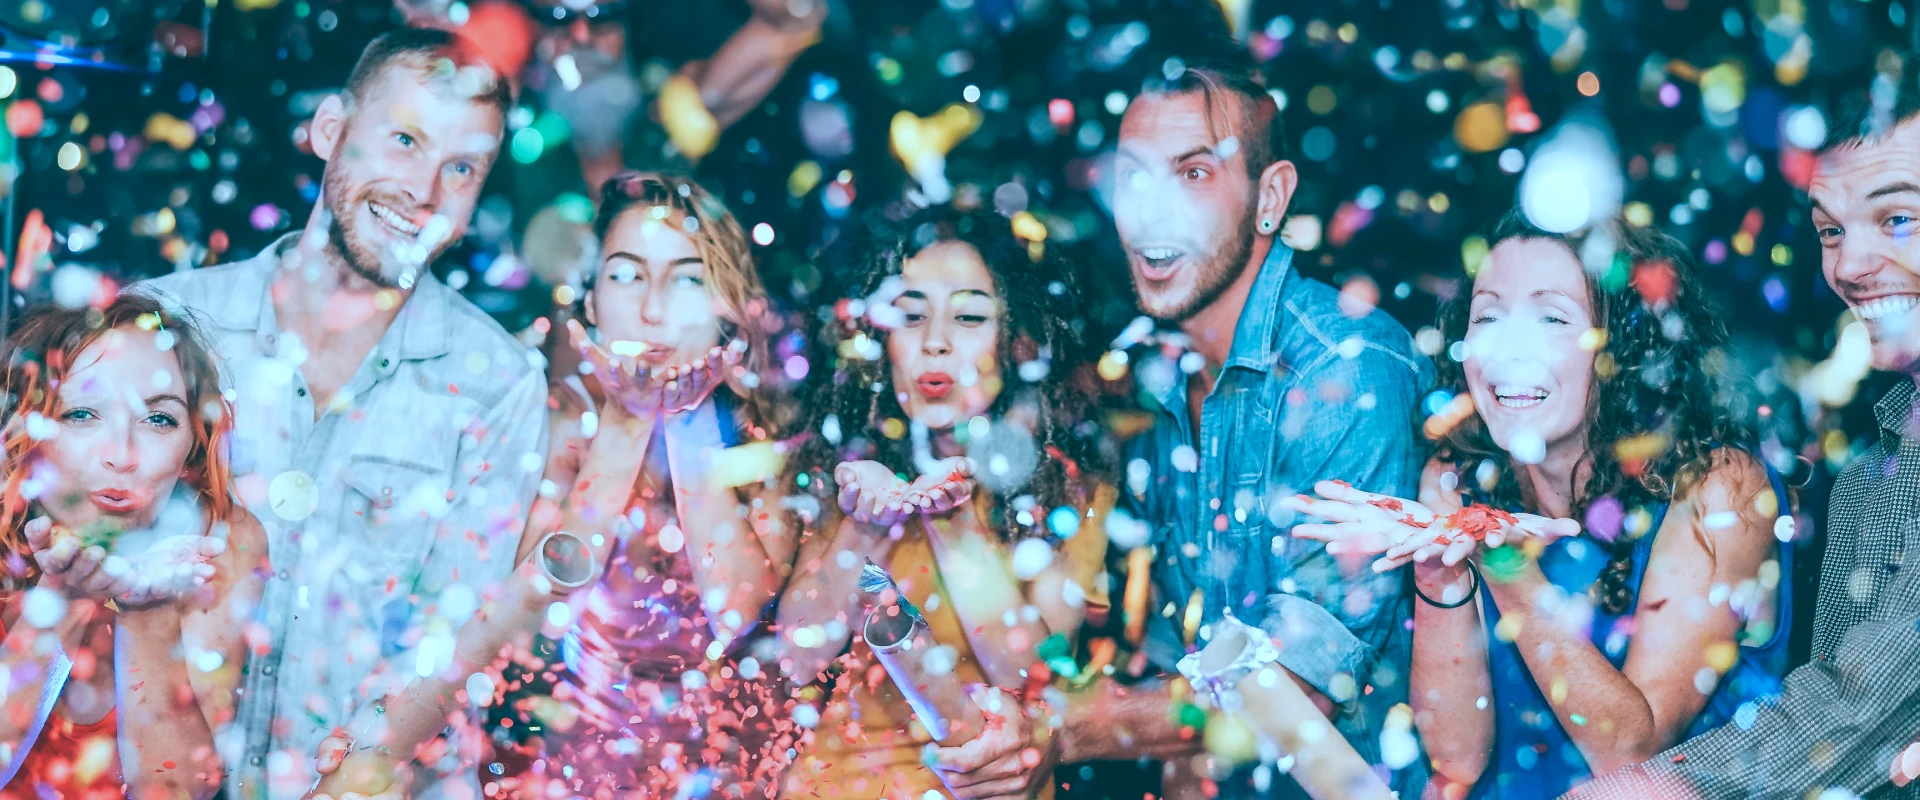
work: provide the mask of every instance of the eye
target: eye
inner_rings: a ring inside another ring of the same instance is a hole
[[[1542,316],[1542,321],[1552,324],[1556,324],[1563,325],[1568,324],[1566,320],[1558,317],[1551,313]]]
[[[1886,223],[1894,228],[1896,233],[1909,233],[1909,226],[1915,221],[1912,217],[1901,214],[1891,214],[1886,219]]]
[[[607,279],[615,282],[626,283],[638,280],[638,272],[632,264],[621,263],[611,267]]]
[[[98,417],[91,409],[83,408],[74,408],[61,415],[61,421],[78,422],[83,422],[98,419]]]
[[[904,311],[903,316],[909,326],[916,326],[922,323],[926,320],[926,315],[922,313],[911,311]]]
[[[1210,172],[1207,168],[1195,166],[1185,168],[1182,172],[1182,177],[1188,180],[1202,180],[1210,176]]]
[[[456,162],[448,167],[457,174],[463,177],[471,177],[475,172],[474,166],[466,162]]]
[[[1495,317],[1490,314],[1481,314],[1470,319],[1470,325],[1476,325],[1483,324],[1495,321]]]
[[[153,412],[147,416],[144,420],[149,425],[166,430],[171,430],[179,427],[179,421],[173,416],[163,412]]]
[[[398,132],[394,134],[395,141],[402,146],[411,148],[415,143],[415,139],[409,134],[402,132]]]
[[[1817,226],[1817,235],[1823,242],[1837,239],[1844,233],[1843,229],[1838,226]]]
[[[971,326],[977,326],[983,324],[988,320],[987,316],[979,314],[958,314],[955,319],[963,324]]]
[[[705,286],[705,281],[701,276],[693,274],[683,274],[676,277],[676,282],[689,287],[701,287]]]

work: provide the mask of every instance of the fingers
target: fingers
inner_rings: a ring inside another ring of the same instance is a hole
[[[984,800],[1003,797],[1019,798],[1027,795],[1029,777],[1023,774],[968,784],[961,784],[957,782],[967,776],[961,775],[952,776],[954,782],[948,787],[959,800]]]
[[[31,520],[23,527],[29,546],[35,550],[44,550],[51,546],[53,539],[54,526],[50,518],[42,516]]]
[[[1327,499],[1316,499],[1303,494],[1281,500],[1283,507],[1330,522],[1355,522],[1360,520],[1362,512],[1360,508],[1352,503]],[[1323,481],[1321,485],[1332,485]]]
[[[1385,496],[1363,491],[1341,481],[1326,480],[1317,482],[1314,486],[1315,493],[1326,499],[1340,502],[1356,504],[1365,504],[1377,499],[1385,499]]]
[[[1577,520],[1562,518],[1551,518],[1529,514],[1517,514],[1516,526],[1526,533],[1551,541],[1582,533],[1582,526]]]
[[[344,759],[350,746],[350,742],[345,738],[338,736],[329,736],[320,743],[316,763],[316,770],[323,775],[329,774],[336,770]]]
[[[1441,563],[1447,566],[1455,566],[1472,553],[1479,543],[1468,537],[1462,537],[1451,542],[1445,549],[1441,556]]]

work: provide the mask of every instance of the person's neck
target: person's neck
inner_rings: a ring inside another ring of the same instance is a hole
[[[1260,271],[1274,244],[1272,237],[1256,236],[1240,273],[1219,297],[1178,324],[1191,340],[1194,351],[1200,353],[1212,369],[1217,370],[1223,367],[1230,354],[1238,323]]]
[[[384,331],[396,316],[411,290],[385,288],[356,273],[333,245],[328,229],[331,224],[330,214],[322,206],[317,208],[293,248],[281,256],[283,269],[277,270],[271,295],[280,328],[308,334],[354,329]],[[380,302],[380,294],[386,290],[397,293],[387,302]],[[317,342],[308,342],[311,349]]]
[[[1568,446],[1550,447],[1539,464],[1520,465],[1518,469],[1519,477],[1530,490],[1536,508],[1542,516],[1557,518],[1570,517],[1578,473],[1586,455],[1584,443],[1573,443]]]

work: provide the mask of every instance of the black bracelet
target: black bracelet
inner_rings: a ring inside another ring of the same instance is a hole
[[[1478,569],[1470,559],[1464,562],[1473,579],[1471,588],[1458,600],[1451,603],[1445,603],[1437,602],[1420,591],[1417,579],[1413,580],[1413,592],[1422,601],[1431,606],[1442,609],[1453,609],[1463,607],[1473,600],[1481,585],[1482,579]]]

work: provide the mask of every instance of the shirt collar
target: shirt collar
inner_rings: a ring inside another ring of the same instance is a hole
[[[1294,251],[1276,239],[1260,268],[1237,323],[1225,368],[1239,367],[1264,372],[1270,371],[1278,360],[1279,333],[1283,320],[1283,301],[1287,290],[1295,280],[1295,274],[1291,267]]]
[[[214,320],[220,327],[230,330],[254,333],[266,353],[276,352],[274,338],[280,333],[270,293],[272,282],[286,252],[296,244],[301,233],[296,231],[285,235],[244,264],[227,287],[224,298],[215,298]],[[382,348],[390,347],[401,359],[422,360],[444,355],[450,350],[454,292],[429,272],[422,274],[380,343]]]
[[[1875,405],[1874,411],[1877,421],[1884,432],[1900,438],[1920,436],[1920,410],[1915,408],[1916,385],[1910,378],[1904,378]]]
[[[1278,346],[1283,318],[1283,302],[1287,292],[1296,283],[1296,276],[1290,265],[1295,251],[1276,240],[1261,266],[1236,325],[1225,368],[1242,368],[1266,373],[1279,361]],[[1187,375],[1176,366],[1173,380],[1154,395],[1162,406],[1171,409],[1184,407],[1175,403],[1186,394]]]

